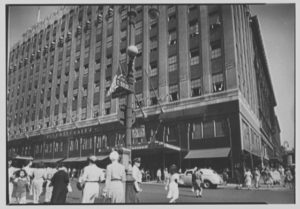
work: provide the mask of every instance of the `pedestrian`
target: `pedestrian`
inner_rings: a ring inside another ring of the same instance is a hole
[[[51,199],[51,204],[64,204],[66,201],[66,199],[68,191],[69,178],[67,172],[67,170],[62,163],[58,165],[58,170],[53,176],[51,180],[51,184],[53,187],[53,189]]]
[[[266,168],[265,173],[265,183],[266,183],[268,188],[272,187],[273,183],[273,180],[270,169],[268,168]]]
[[[23,170],[24,169],[26,173],[29,178],[30,181],[29,186],[29,195],[33,195],[32,181],[33,177],[32,161],[33,160],[29,160],[25,162],[25,166],[23,166]]]
[[[166,184],[168,182],[169,176],[168,170],[166,167],[164,170],[164,183]]]
[[[76,168],[73,168],[71,174],[71,180],[74,180],[72,179],[76,177]]]
[[[196,167],[195,167],[192,174],[192,185],[193,189],[192,191],[196,192],[196,197],[202,197],[202,194],[203,190],[201,186],[202,180],[202,176],[199,169]]]
[[[15,177],[15,173],[18,169],[12,166],[12,161],[10,158],[8,161],[8,178],[9,186],[8,184],[9,195],[8,200],[10,205],[12,202],[12,196],[14,188],[14,182],[13,184]]]
[[[96,160],[97,160],[96,156],[90,156],[88,159],[88,166],[84,167],[82,176],[80,180],[81,181],[80,183],[84,184],[83,194],[82,199],[82,203],[94,203],[96,197],[99,197],[100,184],[103,179],[104,181],[104,174],[103,169],[99,168],[96,164]]]
[[[133,163],[132,172],[132,176],[134,180],[134,186],[136,194],[137,199],[137,203],[141,202],[140,201],[139,195],[142,190],[140,186],[142,182],[142,174],[140,170],[139,169],[139,168],[141,164],[141,159],[139,158],[135,158],[133,161],[134,165]]]
[[[245,181],[245,185],[249,190],[252,184],[252,177],[253,177],[251,172],[249,168],[247,168],[245,174],[244,175]]]
[[[282,165],[279,165],[279,169],[278,169],[280,174],[280,178],[281,180],[280,185],[284,185],[285,174],[285,170]]]
[[[114,151],[110,153],[109,157],[112,163],[108,165],[106,171],[106,178],[105,187],[103,191],[103,196],[111,199],[111,203],[124,203],[125,201],[125,194],[124,183],[126,180],[125,167],[121,164],[118,162],[119,158],[119,156],[118,152]]]
[[[43,190],[43,186],[45,171],[43,163],[39,163],[37,166],[37,168],[32,169],[32,184],[33,198],[33,202],[34,204],[38,204],[39,202],[39,198]]]
[[[259,169],[256,167],[255,168],[254,172],[253,176],[254,174],[255,188],[259,188],[260,186],[260,175],[261,177]]]
[[[156,174],[157,178],[157,182],[160,183],[161,181],[161,174],[162,176],[161,170],[159,167]]]
[[[292,189],[293,187],[293,176],[291,171],[290,168],[287,168],[285,174],[285,187],[287,184],[289,188]]]
[[[165,187],[166,190],[168,190],[167,198],[170,199],[169,203],[176,203],[176,201],[179,197],[179,188],[178,190],[179,174],[177,172],[177,166],[174,164],[170,166],[170,178],[169,176],[168,181]]]
[[[241,189],[242,185],[242,182],[241,177],[242,179],[240,169],[239,167],[236,167],[234,171],[235,176],[237,185],[236,189]]]
[[[53,189],[53,186],[51,184],[51,180],[53,176],[54,175],[50,172],[47,172],[45,178],[45,182],[44,180],[43,186],[45,190],[45,196],[44,203],[48,204],[50,203]]]
[[[230,169],[226,168],[222,171],[224,172],[222,173],[224,185],[227,185],[228,177],[229,179],[228,170]]]
[[[16,186],[16,190],[15,193],[17,204],[26,204],[27,202],[26,198],[27,192],[29,189],[29,185],[30,181],[28,176],[27,175],[26,171],[23,169],[19,170],[19,171],[17,175],[17,178],[14,179],[14,182]]]

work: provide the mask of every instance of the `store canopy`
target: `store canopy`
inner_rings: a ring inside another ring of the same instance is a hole
[[[84,156],[86,157],[76,157],[68,158],[62,161],[65,162],[82,162],[87,161],[88,156]],[[98,161],[100,161],[105,159],[109,156],[107,155],[102,155],[100,156],[96,156]]]
[[[33,160],[33,163],[41,163],[39,162],[46,163],[56,163],[64,159],[62,158],[56,158],[54,159],[37,159]]]
[[[29,156],[21,156],[18,155],[12,159],[25,160],[33,160],[33,158]]]
[[[230,153],[230,148],[229,148],[225,147],[227,148],[222,148],[206,149],[194,150],[190,150],[186,156],[185,155],[185,159],[193,159],[210,158],[217,158],[228,157],[229,151]]]

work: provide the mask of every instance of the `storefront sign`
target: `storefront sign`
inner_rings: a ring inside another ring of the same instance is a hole
[[[140,138],[145,137],[145,126],[139,126],[141,127],[133,128],[132,131],[132,137],[135,138]]]
[[[155,142],[151,142],[140,144],[132,145],[132,150],[139,150],[143,149],[156,148],[162,148],[164,147],[164,143],[159,141],[153,141]]]

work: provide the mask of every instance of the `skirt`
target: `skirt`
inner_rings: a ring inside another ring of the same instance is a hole
[[[86,182],[85,185],[83,192],[82,203],[94,203],[95,198],[99,196],[99,183],[95,182]]]
[[[177,184],[174,182],[173,182],[169,184],[169,191],[167,197],[167,198],[171,198],[178,199],[179,197],[179,193],[178,184]]]
[[[125,203],[125,191],[123,183],[120,181],[111,181],[109,188],[108,195],[111,200],[111,203]]]

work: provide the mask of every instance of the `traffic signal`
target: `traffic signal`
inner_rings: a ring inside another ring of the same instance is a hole
[[[119,104],[118,118],[120,123],[125,126],[126,124],[126,116],[127,106],[125,104],[121,104],[120,106]]]

